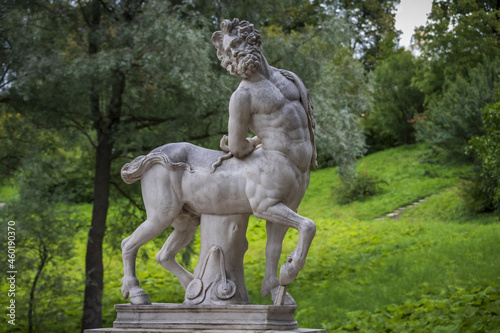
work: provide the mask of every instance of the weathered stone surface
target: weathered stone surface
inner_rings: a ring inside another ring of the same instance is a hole
[[[194,278],[187,287],[184,304],[194,305],[203,304],[213,305],[236,304],[250,304],[249,296],[245,286],[243,261],[244,255],[248,248],[248,242],[246,238],[246,232],[248,224],[249,214],[219,215],[213,215],[203,214],[201,218],[200,234],[201,246],[198,264],[194,271]]]
[[[193,330],[206,329],[217,329],[221,331],[247,330],[292,330],[297,328],[297,323],[293,317],[296,306],[236,305],[232,304],[215,306],[154,303],[153,304],[136,306],[128,304],[114,305],[117,312],[117,320],[112,324],[114,328],[168,329],[189,329]]]

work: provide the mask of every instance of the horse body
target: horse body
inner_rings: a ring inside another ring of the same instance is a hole
[[[274,229],[280,229],[275,235],[280,244],[288,227],[296,228],[299,232],[299,244],[290,257],[289,262],[282,267],[280,277],[286,285],[294,279],[304,264],[306,254],[315,232],[315,223],[295,213],[308,185],[310,172],[303,173],[282,153],[257,149],[243,159],[233,158],[226,160],[212,173],[210,167],[225,153],[199,147],[188,143],[174,143],[155,148],[149,155],[139,157],[122,167],[122,177],[128,184],[140,179],[144,203],[146,208],[147,220],[136,229],[133,234],[122,242],[124,269],[124,278],[122,282],[122,291],[125,297],[130,295],[132,303],[137,304],[149,303],[148,295],[140,288],[135,273],[135,259],[139,247],[153,238],[169,226],[173,224],[174,231],[158,254],[157,259],[165,268],[176,275],[184,288],[194,277],[175,261],[175,254],[188,244],[197,229],[201,214],[227,215],[234,214],[253,214],[257,217],[278,224]],[[276,278],[267,275],[272,275],[276,270],[266,265],[266,278],[263,287],[263,294],[268,293],[277,283]]]

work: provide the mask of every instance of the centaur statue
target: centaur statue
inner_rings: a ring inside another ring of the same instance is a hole
[[[190,242],[199,225],[201,214],[253,214],[256,218],[267,220],[266,270],[261,292],[264,297],[272,294],[274,298],[280,286],[285,286],[294,280],[305,263],[307,254],[317,229],[313,221],[296,213],[308,185],[310,164],[317,168],[313,128],[314,128],[313,110],[307,90],[298,76],[291,72],[270,66],[261,52],[261,35],[248,21],[224,20],[221,24],[221,31],[214,32],[212,39],[222,66],[233,75],[243,77],[239,87],[232,95],[229,104],[228,135],[221,140],[222,151],[209,150],[187,143],[171,143],[155,149],[145,156],[139,156],[122,168],[121,174],[126,184],[140,180],[147,218],[122,244],[124,275],[122,282],[122,292],[125,298],[130,297],[132,304],[150,304],[149,299],[145,291],[140,288],[135,272],[135,262],[138,249],[172,224],[174,230],[156,257],[161,265],[176,276],[185,289],[193,279],[193,275],[176,262],[175,255]],[[299,231],[298,244],[280,270],[279,280],[277,271],[284,235],[290,226]],[[249,128],[256,136],[252,138],[246,138]]]

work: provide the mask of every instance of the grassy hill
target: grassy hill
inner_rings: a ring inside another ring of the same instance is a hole
[[[289,289],[299,305],[296,317],[301,327],[322,327],[330,331],[414,332],[430,331],[457,332],[462,331],[485,332],[500,331],[500,224],[496,216],[488,215],[477,215],[467,209],[461,196],[464,189],[462,178],[470,171],[462,166],[444,166],[427,162],[429,150],[425,146],[415,145],[396,148],[368,156],[359,163],[360,174],[376,177],[382,182],[378,194],[346,205],[337,204],[339,180],[335,169],[324,169],[312,173],[310,187],[298,212],[315,220],[319,228],[304,271]],[[263,247],[264,242],[255,236],[246,259],[254,267],[262,266],[263,252],[256,250]],[[295,245],[296,233],[288,232],[284,255],[288,255]],[[262,276],[250,272],[250,289],[257,290]],[[401,207],[408,207],[394,217],[383,217]],[[255,234],[262,234],[262,225],[255,224]]]
[[[360,173],[366,178],[379,180],[378,192],[374,195],[348,204],[339,204],[340,184],[335,167],[312,172],[310,185],[298,213],[315,220],[318,229],[304,269],[288,288],[298,304],[296,318],[300,327],[324,328],[329,332],[466,332],[500,332],[500,223],[497,217],[490,215],[476,215],[466,208],[462,195],[466,188],[462,179],[470,170],[462,166],[445,166],[428,162],[428,149],[422,145],[411,145],[388,150],[368,156],[359,162]],[[83,230],[75,235],[76,255],[72,260],[58,264],[56,269],[66,269],[68,278],[64,285],[70,287],[65,298],[52,299],[50,306],[57,309],[58,321],[50,324],[47,316],[47,327],[61,326],[61,330],[52,329],[53,332],[76,332],[80,319],[86,234]],[[183,290],[175,278],[156,263],[155,255],[168,235],[163,234],[142,248],[139,254],[137,272],[142,286],[150,295],[153,302],[183,302]],[[265,260],[265,222],[251,218],[247,234],[250,245],[245,258],[245,279],[253,304],[270,304],[269,300],[260,298],[260,286],[263,276]],[[105,250],[105,270],[104,318],[106,327],[110,327],[116,316],[112,305],[125,302],[120,293],[122,266],[118,235],[111,222]],[[282,262],[294,248],[297,240],[297,233],[291,229],[285,239]],[[113,221],[120,212],[111,208],[109,219]],[[196,265],[197,257],[193,255],[190,262],[191,270]],[[137,220],[129,222],[137,227],[142,221],[138,215]],[[396,216],[385,216],[401,207]],[[89,211],[90,206],[81,206],[82,210]],[[194,247],[195,254],[199,245],[196,241]]]

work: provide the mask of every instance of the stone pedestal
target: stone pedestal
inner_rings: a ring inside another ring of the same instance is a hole
[[[251,330],[278,330],[282,331],[297,329],[297,323],[293,316],[296,306],[235,305],[233,304],[227,305],[210,306],[204,305],[158,304],[135,306],[127,304],[115,305],[117,313],[117,319],[113,324],[113,328],[170,329],[187,329],[194,330],[207,329],[225,331],[242,330],[246,331]]]
[[[138,305],[124,304],[114,305],[117,312],[117,319],[113,324],[113,328],[105,328],[86,330],[85,333],[190,333],[213,333],[217,332],[248,333],[325,333],[325,330],[309,329],[298,329],[293,315],[297,306],[251,305],[225,305],[209,306],[205,305],[161,304],[154,303],[150,305]]]

